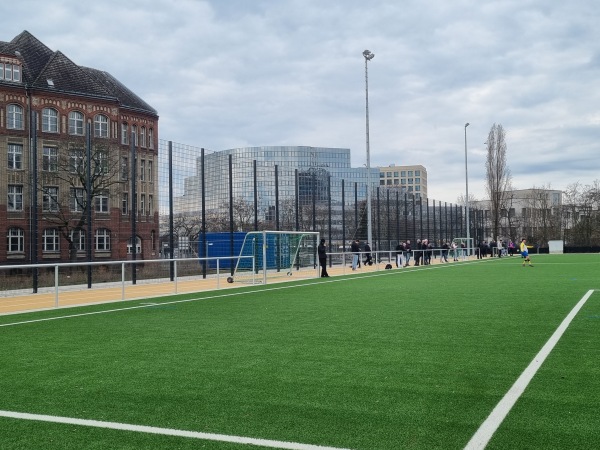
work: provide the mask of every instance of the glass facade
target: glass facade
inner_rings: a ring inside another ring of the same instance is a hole
[[[270,208],[276,204],[275,180],[277,176],[278,188],[277,193],[280,203],[295,199],[297,185],[300,206],[312,205],[313,199],[318,205],[328,202],[329,176],[332,199],[341,199],[342,180],[345,180],[345,198],[354,200],[355,183],[359,199],[366,199],[367,168],[351,168],[351,153],[349,149],[337,148],[293,146],[266,146],[229,149],[205,154],[205,168],[206,206],[208,210],[222,210],[229,201],[229,160],[230,154],[232,159],[232,183],[234,200],[246,204],[254,204],[254,161],[256,161],[256,181],[258,201],[267,216]],[[188,201],[195,196],[201,196],[201,158],[196,158],[196,176],[186,179],[184,196]],[[371,186],[379,185],[379,169],[371,168]],[[198,209],[190,204],[187,209]]]

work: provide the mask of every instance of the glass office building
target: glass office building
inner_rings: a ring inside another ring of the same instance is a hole
[[[353,204],[357,197],[359,201],[366,199],[367,168],[351,168],[351,153],[349,149],[299,146],[264,146],[228,149],[222,151],[206,153],[204,159],[204,178],[206,206],[207,211],[217,211],[226,210],[230,202],[229,180],[230,165],[229,160],[231,156],[231,171],[232,195],[234,202],[250,204],[254,204],[255,186],[259,208],[267,216],[278,198],[280,203],[294,200],[297,194],[300,206],[314,203],[321,204],[328,202],[330,192],[333,205],[341,205],[343,183],[345,192],[344,199]],[[198,210],[198,199],[202,192],[202,158],[196,158],[196,176],[186,178],[183,196],[179,200],[178,210]],[[372,186],[379,185],[379,170],[372,167],[370,181]]]

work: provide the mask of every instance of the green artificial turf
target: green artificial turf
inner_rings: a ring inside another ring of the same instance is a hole
[[[535,267],[522,267],[519,257],[405,269],[253,288],[155,299],[156,306],[131,309],[144,302],[131,302],[0,317],[0,325],[60,316],[79,316],[0,327],[2,374],[0,381],[0,410],[25,412],[356,449],[431,449],[462,448],[582,296],[590,289],[598,289],[599,255],[532,255]],[[599,440],[600,364],[599,354],[600,292],[593,294],[489,444],[493,448],[584,448]],[[249,448],[243,445],[102,429],[1,418],[2,448],[43,448],[39,442],[52,442],[47,448],[197,448],[224,449]],[[91,315],[80,314],[119,309],[123,310]]]

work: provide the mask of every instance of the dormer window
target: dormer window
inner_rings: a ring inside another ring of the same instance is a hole
[[[17,82],[21,82],[21,65],[15,64],[0,62],[0,80],[10,81]]]
[[[48,77],[47,82],[48,87],[53,88],[55,87],[54,84],[53,80],[49,78]]]

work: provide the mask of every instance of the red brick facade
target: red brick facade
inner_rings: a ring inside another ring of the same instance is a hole
[[[131,256],[127,246],[132,234],[131,219],[132,192],[131,179],[131,152],[129,142],[134,130],[135,136],[137,209],[136,234],[142,245],[136,259],[152,259],[158,257],[159,246],[158,195],[158,115],[140,99],[105,73],[88,69],[79,75],[91,88],[92,93],[71,92],[67,89],[55,89],[50,79],[46,80],[48,87],[41,89],[26,81],[27,65],[6,50],[14,46],[27,44],[44,45],[28,34],[22,34],[19,41],[0,45],[0,64],[12,64],[21,80],[0,77],[0,235],[4,238],[0,248],[0,264],[30,264],[34,241],[32,234],[33,225],[31,212],[33,185],[32,142],[37,138],[37,198],[38,262],[70,261],[69,243],[60,233],[64,230],[69,230],[82,214],[74,199],[71,204],[68,196],[85,187],[73,181],[67,165],[59,165],[57,161],[69,162],[73,152],[86,150],[85,134],[90,128],[92,148],[101,149],[106,158],[102,176],[109,180],[102,200],[92,199],[92,257],[94,261],[109,260],[124,260]],[[115,95],[98,95],[97,91],[103,88],[99,74],[115,84]],[[86,260],[85,241],[84,248],[77,252],[76,260]],[[50,186],[57,193],[56,197],[44,194],[45,186]],[[65,70],[77,71],[78,66],[67,65]],[[66,226],[59,226],[58,217],[65,218]],[[31,126],[31,113],[37,122],[34,130]],[[118,94],[130,96],[124,100]],[[82,228],[85,232],[88,228],[87,222]]]

